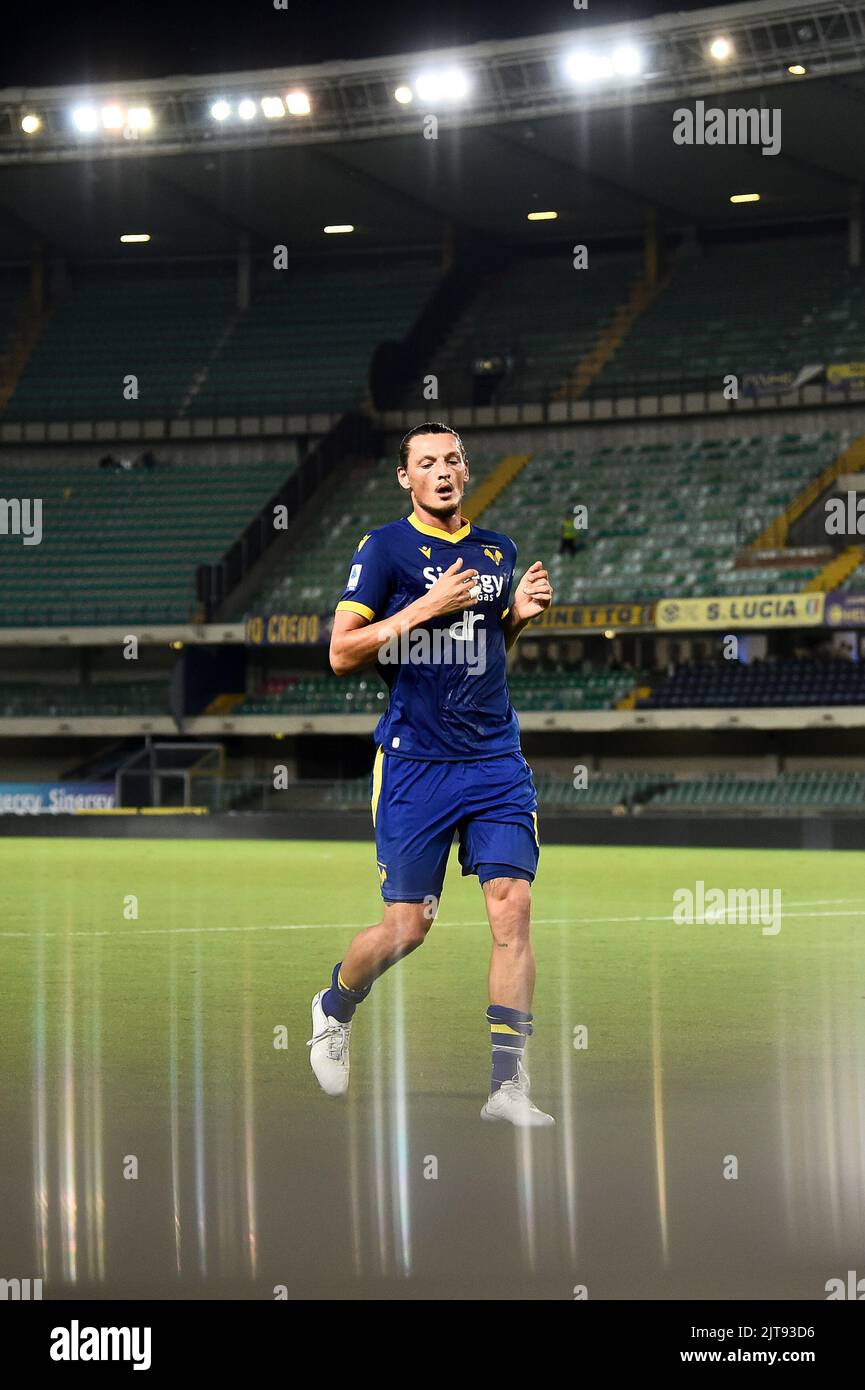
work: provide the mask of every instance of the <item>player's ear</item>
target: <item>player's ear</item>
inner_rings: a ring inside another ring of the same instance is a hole
[[[410,490],[411,486],[406,468],[402,465],[398,465],[396,471],[399,485],[405,490]]]

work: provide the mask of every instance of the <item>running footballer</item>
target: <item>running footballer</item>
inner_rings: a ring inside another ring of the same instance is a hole
[[[411,497],[413,512],[362,537],[351,562],[347,585],[336,608],[330,648],[331,669],[341,677],[375,664],[390,688],[388,708],[374,731],[377,749],[372,780],[372,812],[384,912],[381,922],[358,932],[333,970],[331,984],[312,999],[311,1067],[327,1095],[344,1096],[349,1082],[349,1046],[353,1015],[381,974],[424,942],[440,898],[449,851],[456,831],[463,875],[476,875],[482,887],[492,938],[487,1017],[492,1042],[492,1079],[480,1117],[521,1126],[551,1125],[555,1121],[532,1103],[523,1052],[533,1028],[532,999],[536,972],[530,936],[531,886],[538,864],[537,802],[531,772],[521,752],[518,719],[508,697],[506,654],[527,622],[551,605],[552,592],[546,568],[537,560],[519,580],[511,598],[518,549],[510,538],[464,521],[460,508],[470,469],[461,440],[446,424],[426,423],[410,431],[401,444],[396,480]]]

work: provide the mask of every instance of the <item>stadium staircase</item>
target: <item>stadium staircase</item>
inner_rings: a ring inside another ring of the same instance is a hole
[[[849,546],[828,562],[818,575],[804,586],[804,592],[818,592],[829,593],[842,587],[847,579],[860,567],[865,559],[865,550],[860,546]]]
[[[593,397],[717,389],[727,373],[796,371],[808,364],[857,362],[861,359],[862,325],[865,318],[865,280],[860,269],[848,265],[844,239],[820,235],[791,240],[706,246],[702,254],[677,255],[666,292],[655,298],[588,389]]]
[[[631,287],[628,300],[617,308],[611,321],[602,327],[595,343],[578,361],[572,373],[553,394],[553,400],[577,400],[583,397],[624,342],[638,319],[658,296],[663,293],[669,283],[669,277],[665,277],[653,284],[643,275],[635,281]]]
[[[515,454],[505,456],[492,472],[486,476],[480,486],[472,492],[462,510],[463,516],[472,522],[476,522],[481,515],[500,495],[526,466],[531,458],[531,454]]]
[[[803,517],[841,475],[857,473],[865,466],[865,434],[855,439],[791,500],[783,510],[765,527],[751,544],[750,549],[755,551],[786,548],[791,527]]]
[[[47,305],[40,309],[36,307],[28,295],[20,307],[10,340],[0,358],[0,413],[4,412],[13,395],[36,345],[42,336],[53,312],[53,305]]]
[[[647,603],[664,596],[698,596],[796,592],[817,576],[824,562],[755,565],[746,569],[736,566],[743,536],[754,535],[769,516],[838,458],[848,441],[844,434],[828,430],[821,433],[739,436],[565,449],[538,444],[529,463],[493,501],[484,514],[484,524],[513,536],[525,561],[543,558],[549,570],[557,603]],[[561,523],[576,503],[587,506],[589,519],[584,548],[574,555],[560,554]]]

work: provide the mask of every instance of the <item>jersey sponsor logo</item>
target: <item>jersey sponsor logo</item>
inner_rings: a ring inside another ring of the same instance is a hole
[[[355,563],[351,568],[347,585],[347,590],[354,590],[358,585],[361,575],[363,566],[359,563]]]
[[[470,610],[464,610],[461,618],[450,626],[448,630],[450,636],[456,641],[471,642],[474,636],[473,631],[475,624],[483,621],[484,615]],[[482,630],[480,637],[484,635]]]
[[[489,602],[501,597],[504,593],[509,579],[509,574],[478,574],[476,582],[481,590],[480,600]],[[424,568],[422,573],[427,582],[426,587],[428,590],[444,571],[442,566],[430,566]]]

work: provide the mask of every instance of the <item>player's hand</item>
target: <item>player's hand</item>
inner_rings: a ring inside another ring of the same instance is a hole
[[[526,571],[516,588],[512,605],[512,611],[517,621],[526,621],[537,616],[550,606],[552,599],[552,590],[548,573],[542,562],[536,561]]]
[[[480,589],[477,583],[478,571],[474,569],[463,569],[463,558],[458,558],[453,565],[441,574],[431,586],[426,595],[427,601],[431,608],[431,616],[439,616],[476,606],[480,596]]]

